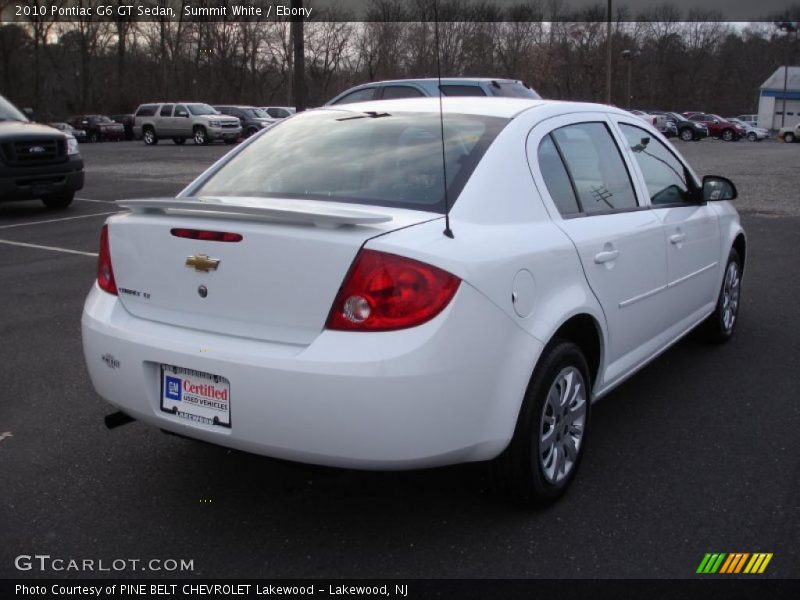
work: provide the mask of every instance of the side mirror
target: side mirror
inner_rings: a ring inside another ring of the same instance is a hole
[[[23,109],[23,113],[29,120],[33,120],[34,118],[34,112],[32,108],[28,107],[24,108]]]
[[[704,177],[702,182],[703,198],[704,201],[722,201],[737,199],[737,190],[732,181],[724,177],[710,175]]]
[[[715,124],[719,124],[721,122],[717,119],[713,119],[713,123]]]

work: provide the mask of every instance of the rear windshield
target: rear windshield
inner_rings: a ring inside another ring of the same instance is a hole
[[[307,113],[282,122],[236,155],[198,189],[191,192],[195,196],[235,196],[338,201],[416,209],[444,213],[444,183],[440,118],[439,113],[362,113],[339,110],[321,110]],[[444,117],[445,156],[448,200],[451,206],[486,150],[509,120],[501,118],[447,113]]]
[[[525,86],[519,82],[512,82],[492,81],[489,87],[493,96],[519,98],[540,99],[540,96],[530,88]]]

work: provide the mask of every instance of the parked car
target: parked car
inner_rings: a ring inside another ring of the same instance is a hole
[[[133,130],[134,114],[121,114],[119,115],[113,115],[110,117],[112,121],[122,124],[124,128],[124,140],[134,140]]]
[[[69,118],[68,123],[73,127],[79,129],[83,129],[86,133],[89,142],[95,143],[102,141],[118,141],[124,139],[124,128],[121,124],[115,123],[108,117],[103,115],[82,115]]]
[[[167,431],[237,449],[292,460],[351,468],[404,469],[493,459],[496,474],[515,498],[534,505],[553,501],[567,489],[586,450],[592,404],[699,325],[715,342],[729,341],[737,324],[747,240],[731,201],[737,192],[730,180],[709,175],[700,180],[685,159],[649,125],[629,113],[603,105],[501,98],[444,98],[444,130],[438,98],[352,104],[304,112],[269,129],[226,156],[174,198],[119,201],[132,212],[109,217],[101,233],[97,277],[84,306],[82,329],[85,358],[95,390],[125,415]]]
[[[266,111],[269,116],[274,119],[281,119],[286,118],[296,113],[296,107],[269,106],[270,107],[261,107],[262,110]]]
[[[70,205],[76,191],[82,189],[84,181],[84,169],[76,138],[49,126],[30,122],[26,116],[7,100],[0,95],[0,202],[40,199],[48,209],[63,209]]]
[[[800,141],[800,123],[799,123],[793,127],[785,127],[780,129],[778,133],[778,138],[783,140],[785,142],[790,143]]]
[[[204,145],[217,140],[221,140],[228,144],[234,144],[242,134],[241,124],[238,118],[220,113],[208,104],[194,102],[162,103],[141,104],[135,113],[134,126],[134,136],[138,139],[143,139],[146,145],[156,145],[161,138],[172,139],[175,144],[181,145],[188,139],[193,139],[195,144]]]
[[[235,117],[239,119],[244,137],[249,137],[264,128],[274,124],[278,120],[271,117],[262,109],[250,106],[222,105],[214,105],[213,108],[221,113]]]
[[[769,130],[763,128],[752,126],[748,123],[737,118],[728,118],[726,120],[740,126],[745,131],[744,136],[750,141],[760,141],[769,138],[770,134]]]
[[[64,122],[53,122],[48,124],[51,126],[69,135],[71,135],[79,142],[87,142],[87,136],[85,131],[80,129],[76,129],[69,124]]]
[[[381,81],[359,85],[348,89],[330,100],[326,105],[334,105],[365,101],[438,96],[440,89],[443,96],[473,96],[510,97],[536,99],[541,97],[527,84],[518,80],[481,78],[442,78],[440,86],[437,77],[427,79],[408,79]]]
[[[747,114],[745,115],[740,115],[736,118],[740,121],[746,123],[752,127],[757,127],[758,115],[756,114]]]
[[[701,113],[693,113],[688,116],[690,120],[703,123],[708,127],[709,135],[719,138],[725,141],[738,141],[745,133],[744,128],[737,124],[730,122],[715,114]]]
[[[630,110],[629,112],[637,116],[646,122],[648,122],[661,132],[666,134],[667,128],[667,121],[664,115],[658,114],[652,114],[639,110]]]
[[[661,114],[665,116],[668,123],[673,123],[675,127],[677,135],[684,141],[696,141],[708,137],[709,133],[708,129],[705,123],[690,120],[678,113],[665,111],[653,111],[653,114]]]

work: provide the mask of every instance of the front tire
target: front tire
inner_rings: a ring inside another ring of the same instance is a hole
[[[694,133],[690,128],[686,127],[686,128],[681,129],[680,134],[679,132],[680,139],[686,142],[694,140]]]
[[[759,141],[755,132],[750,132],[747,137],[749,141],[754,142]]]
[[[795,137],[793,133],[789,132],[788,132],[784,134],[783,138],[784,142],[788,143],[792,143],[795,141]]]
[[[67,208],[72,202],[74,198],[74,192],[67,192],[69,193],[56,194],[42,198],[42,201],[48,210],[61,210]]]
[[[207,133],[204,127],[199,126],[194,129],[193,137],[195,145],[208,145],[209,141]]]
[[[704,327],[708,340],[713,343],[724,343],[732,338],[738,318],[738,310],[740,305],[742,272],[742,261],[736,249],[731,248],[715,310],[704,323]]]
[[[89,141],[92,143],[97,143],[100,141],[100,137],[98,133],[93,131],[89,135]]]
[[[722,133],[722,139],[727,142],[734,141],[735,137],[735,132],[731,129],[725,129]]]
[[[514,500],[528,506],[543,506],[553,502],[563,495],[575,477],[585,448],[587,428],[590,416],[591,381],[586,360],[578,346],[567,340],[554,340],[548,345],[534,371],[524,398],[513,437],[508,447],[493,465],[497,484]]]

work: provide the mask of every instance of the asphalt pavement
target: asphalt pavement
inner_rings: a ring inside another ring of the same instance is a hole
[[[800,245],[799,145],[704,142],[679,146],[701,171],[731,176],[739,184],[749,245],[739,326],[732,342],[716,348],[690,336],[596,405],[584,463],[571,492],[552,508],[534,511],[514,507],[492,491],[486,465],[477,464],[422,471],[381,473],[319,468],[244,454],[168,435],[137,422],[108,432],[101,421],[112,409],[92,391],[81,353],[80,318],[83,301],[94,279],[99,228],[117,198],[172,195],[230,148],[113,143],[84,146],[88,184],[70,210],[50,213],[36,202],[0,206],[0,577],[77,577],[109,574],[17,570],[13,562],[18,555],[48,554],[60,558],[193,560],[191,572],[146,572],[147,576],[250,577],[479,577],[483,578],[692,577],[705,552],[773,552],[765,577],[800,577],[800,336],[798,249]],[[113,572],[115,576],[141,576],[137,569]]]

